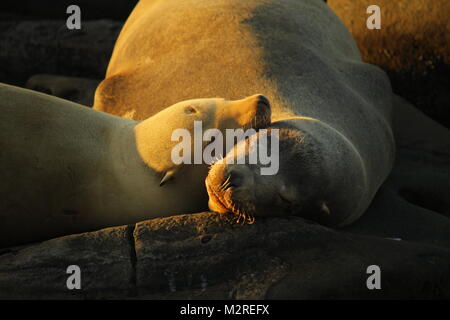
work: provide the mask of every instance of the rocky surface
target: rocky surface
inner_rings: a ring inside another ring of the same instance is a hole
[[[44,74],[33,75],[26,83],[25,87],[33,90],[42,92],[68,100],[73,101],[86,106],[90,106],[93,104],[95,91],[101,80],[98,80],[86,78],[72,77]]]
[[[107,20],[84,21],[81,30],[68,30],[65,21],[0,21],[0,82],[23,86],[26,80],[36,74],[51,74],[98,79],[103,78],[117,36],[122,26],[122,22]]]
[[[334,231],[296,217],[272,219],[258,219],[254,225],[238,225],[221,218],[216,213],[200,213],[146,221],[131,227],[120,227],[64,237],[2,254],[0,258],[0,298],[127,298],[180,299],[256,299],[387,298],[442,298],[450,296],[450,250],[423,244],[355,235]],[[69,291],[66,286],[66,268],[73,264],[80,266],[82,289]],[[374,264],[380,266],[382,273],[382,290],[367,290],[367,267]]]
[[[62,238],[50,240],[42,243],[25,247],[6,249],[0,250],[0,299],[18,298],[16,299],[39,298],[110,298],[122,294],[131,288],[133,270],[131,249],[129,240],[132,235],[130,227],[123,226],[91,233],[69,236]],[[67,279],[70,275],[65,272],[70,265],[77,265],[81,268],[82,276],[82,290],[68,290],[66,284]]]

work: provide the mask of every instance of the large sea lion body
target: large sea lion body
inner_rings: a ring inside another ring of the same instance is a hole
[[[221,212],[228,211],[261,215],[299,214],[329,225],[338,226],[351,223],[366,210],[378,188],[391,170],[394,156],[394,144],[391,127],[391,89],[387,76],[379,68],[362,62],[354,41],[341,22],[321,0],[219,0],[215,1],[195,0],[141,0],[127,21],[116,44],[108,69],[106,78],[97,88],[94,108],[121,115],[131,111],[137,119],[153,114],[156,106],[196,96],[219,96],[232,99],[260,91],[271,100],[273,128],[280,128],[280,169],[276,176],[258,176],[250,166],[241,165],[227,166],[220,164],[214,165],[208,177],[211,209]],[[240,171],[239,186],[230,187],[224,193],[218,189],[233,171]],[[153,105],[142,108],[144,101],[153,101]]]
[[[29,90],[0,84],[0,141],[2,148],[0,159],[0,247],[41,240],[63,235],[93,230],[104,227],[127,224],[146,219],[200,211],[207,208],[207,195],[203,184],[208,170],[207,165],[175,165],[171,160],[171,150],[178,141],[170,141],[173,130],[181,128],[193,132],[193,121],[202,121],[203,129],[216,128],[220,130],[251,125],[267,125],[265,118],[255,118],[258,111],[260,116],[270,111],[264,102],[261,106],[259,94],[237,101],[226,101],[222,99],[200,99],[181,102],[165,109],[145,121],[139,122],[121,118],[93,110],[65,100]],[[160,179],[175,176],[174,180],[160,187]]]

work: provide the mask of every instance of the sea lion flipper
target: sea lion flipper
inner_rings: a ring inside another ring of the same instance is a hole
[[[321,207],[320,207],[322,212],[326,213],[328,215],[330,214],[330,210],[328,206],[325,202],[322,202]]]
[[[169,170],[165,172],[164,176],[163,177],[160,182],[159,186],[161,187],[170,180],[174,178],[175,174],[178,172],[179,168],[180,167],[176,167],[174,168]]]

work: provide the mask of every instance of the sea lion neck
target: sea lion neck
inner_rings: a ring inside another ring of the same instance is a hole
[[[137,150],[137,141],[136,128],[140,123],[135,121],[122,119],[122,121],[112,129],[110,136],[110,144],[109,149],[110,151],[108,157],[112,157],[114,161],[107,159],[111,164],[112,175],[117,182],[125,188],[137,188],[141,190],[150,183],[156,185],[157,178],[156,180],[157,172],[148,166]]]
[[[148,167],[157,172],[162,173],[172,170],[176,166],[173,162],[171,156],[172,149],[177,143],[171,139],[174,130],[172,125],[168,125],[167,122],[172,116],[160,113],[134,125],[134,147],[140,158]],[[183,123],[178,126],[182,127]]]

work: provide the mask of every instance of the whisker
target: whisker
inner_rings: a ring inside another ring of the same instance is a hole
[[[228,176],[226,180],[219,186],[219,190],[223,191],[226,187],[227,186],[229,185],[231,181],[230,182],[231,176]]]
[[[219,191],[223,191],[222,192],[227,189],[230,185],[231,183],[230,182],[225,185],[219,188]]]
[[[242,213],[243,218],[242,222],[243,226],[245,224],[247,220],[247,216],[246,213]]]

